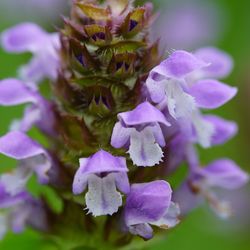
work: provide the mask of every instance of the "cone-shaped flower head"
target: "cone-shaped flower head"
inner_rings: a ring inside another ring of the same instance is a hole
[[[128,171],[125,158],[121,157],[116,157],[107,152],[103,150],[101,150],[88,158],[80,158],[80,167],[77,171],[74,178],[73,187],[73,194],[81,194],[88,186],[88,191],[85,196],[87,209],[95,216],[106,215],[108,214],[111,215],[119,210],[118,209],[122,204],[122,195],[116,190],[118,189],[125,194],[129,192],[130,188],[128,179],[126,171]]]

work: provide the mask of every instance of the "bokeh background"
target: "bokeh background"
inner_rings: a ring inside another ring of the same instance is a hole
[[[239,135],[225,145],[206,150],[201,150],[201,159],[204,164],[218,157],[226,156],[232,158],[246,171],[250,172],[250,17],[249,13],[250,7],[250,1],[244,0],[152,0],[159,12],[159,17],[154,28],[153,38],[161,37],[162,50],[170,51],[174,49],[186,49],[191,51],[203,46],[216,46],[231,54],[235,62],[235,67],[233,72],[226,82],[239,88],[239,92],[236,98],[228,104],[215,112],[228,119],[236,120],[239,125]],[[165,237],[154,243],[145,243],[146,249],[197,250],[250,250],[250,245],[250,185],[238,191],[222,194],[233,202],[234,217],[226,222],[215,217],[206,206],[200,208],[191,213],[178,227],[167,233]],[[66,14],[69,8],[68,0],[0,0],[0,32],[9,27],[23,21],[35,21],[51,32],[56,27],[61,27],[60,14]],[[18,235],[8,234],[0,244],[0,250],[50,250],[49,244],[41,239],[38,233],[28,229],[22,234]],[[30,55],[9,55],[0,49],[0,79],[16,76],[18,66],[29,59]],[[22,107],[4,108],[0,106],[0,135],[4,134],[13,118],[20,117],[22,113]],[[0,155],[1,166],[0,171],[13,167],[16,162]],[[33,188],[35,192],[50,192],[45,189],[40,189],[34,183]],[[34,129],[31,135],[39,136]]]

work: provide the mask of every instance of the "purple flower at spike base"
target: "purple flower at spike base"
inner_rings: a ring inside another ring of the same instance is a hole
[[[169,184],[164,181],[154,181],[149,183],[135,184],[131,185],[131,190],[127,198],[126,203],[124,210],[124,218],[126,226],[131,233],[135,235],[138,235],[144,238],[149,239],[153,237],[153,231],[150,225],[154,225],[166,229],[174,227],[179,221],[178,217],[180,212],[178,205],[174,204],[171,200],[172,195],[172,191]]]
[[[51,158],[47,152],[43,147],[23,133],[17,131],[13,131],[0,138],[0,153],[5,155],[11,158],[19,160],[19,167],[22,167],[30,169],[35,172],[38,178],[41,183],[48,183],[48,172],[51,167]]]
[[[56,79],[59,62],[58,50],[60,49],[59,34],[55,33],[51,34],[46,32],[37,25],[32,23],[23,23],[4,31],[1,37],[2,43],[3,48],[8,52],[17,53],[30,52],[34,55],[31,61],[28,65],[23,66],[20,70],[20,76],[23,80],[28,81],[35,82],[39,82],[45,78],[48,78],[54,80]]]
[[[12,129],[21,131],[26,132],[31,129],[32,125],[37,125],[42,131],[51,135],[55,133],[53,128],[55,119],[54,115],[52,111],[52,104],[48,101],[43,98],[34,87],[28,86],[23,82],[19,80],[10,78],[0,81],[0,105],[5,106],[13,106],[23,104],[31,104],[25,109],[24,116],[20,121],[16,121],[12,127]],[[46,119],[43,118],[46,117]]]
[[[127,174],[128,168],[127,170],[126,162],[125,158],[121,157],[116,157],[107,152],[103,150],[101,150],[96,153],[88,158],[80,158],[80,167],[77,171],[74,178],[73,187],[73,194],[81,194],[88,186],[88,191],[85,196],[86,204],[87,208],[94,216],[107,215],[107,214],[111,215],[119,210],[118,209],[122,204],[122,195],[116,190],[118,189],[122,192],[126,194],[129,192],[130,188],[128,179]]]
[[[136,107],[134,110],[118,114],[119,123],[117,122],[113,130],[111,141],[111,145],[116,148],[127,147],[129,148],[128,152],[134,164],[138,166],[153,166],[159,163],[163,156],[163,152],[161,148],[165,146],[165,139],[161,127],[162,126],[169,127],[167,126],[171,126],[162,113],[156,108],[148,102],[144,102]]]

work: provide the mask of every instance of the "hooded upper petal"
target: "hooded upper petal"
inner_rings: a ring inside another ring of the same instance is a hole
[[[207,63],[199,59],[194,55],[185,51],[181,50],[176,50],[178,51],[173,52],[170,56],[159,65],[154,68],[151,72],[151,73],[155,73],[159,74],[168,78],[183,78],[189,74],[206,66],[207,66]]]
[[[207,47],[199,49],[194,53],[196,57],[205,62],[209,64],[207,67],[202,68],[200,73],[202,78],[216,78],[218,79],[223,78],[229,75],[232,70],[233,66],[233,60],[231,56],[224,52],[216,48],[212,47]]]
[[[198,107],[202,108],[211,109],[217,108],[223,105],[230,100],[235,96],[237,92],[237,88],[233,87],[231,87],[225,84],[215,80],[208,79],[206,80],[201,80],[192,85],[188,90],[189,94],[193,96]]]
[[[14,132],[10,132],[4,136],[0,137],[0,153],[15,159],[20,160],[25,159],[36,156],[42,154],[46,154],[44,149],[36,142],[23,133],[16,131],[12,131]]]
[[[15,79],[9,78],[11,79],[7,79],[0,81],[0,105],[7,106],[17,105],[30,102],[32,103],[36,103],[38,101],[37,100],[34,93],[21,81],[17,79]]]
[[[240,167],[236,165],[236,163],[229,159],[220,159],[213,162],[204,168],[199,170],[198,172],[205,178],[205,182],[210,186],[223,187],[221,188],[232,189],[236,189],[241,187],[247,183],[249,179],[249,175],[247,173],[240,169]]]
[[[5,50],[9,52],[17,52],[17,53],[29,51],[32,52],[36,52],[42,45],[43,47],[44,42],[46,39],[46,33],[37,25],[33,23],[23,23],[15,26],[3,32],[1,39],[2,41],[2,45]]]
[[[13,131],[0,138],[0,153],[12,158],[19,160],[21,160],[21,163],[30,167],[37,173],[39,180],[43,183],[47,182],[48,178],[47,174],[51,166],[51,161],[50,157],[45,149],[39,144],[30,138],[25,134],[21,132],[17,131]]]
[[[118,117],[122,123],[129,127],[134,126],[140,125],[144,125],[158,122],[166,126],[170,126],[169,122],[166,119],[162,113],[156,108],[148,102],[147,101],[143,103],[138,105],[134,110],[118,114]]]

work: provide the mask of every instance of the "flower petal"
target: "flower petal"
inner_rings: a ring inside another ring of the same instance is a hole
[[[192,122],[195,129],[196,139],[197,141],[202,147],[207,148],[211,146],[211,143],[212,137],[214,134],[214,129],[213,124],[203,119],[203,118],[197,109],[192,115]]]
[[[154,103],[159,103],[164,100],[165,94],[165,79],[162,81],[155,81],[150,75],[146,81],[146,86],[150,97]]]
[[[110,175],[113,175],[115,179],[116,183],[116,186],[122,193],[127,194],[130,192],[130,186],[128,177],[127,173],[121,172],[119,173],[110,173]]]
[[[110,175],[106,175],[108,176],[102,178],[93,174],[88,176],[88,191],[85,197],[86,201],[87,209],[89,209],[89,212],[93,214],[93,216],[107,215],[111,215],[116,212],[118,211],[118,209],[122,204],[122,197],[120,193],[116,190],[115,180],[114,176]]]
[[[5,191],[12,196],[16,195],[21,192],[24,191],[26,184],[28,180],[31,175],[31,173],[30,169],[26,168],[19,167],[10,173],[2,174],[0,177],[0,182],[4,187]]]
[[[162,131],[161,126],[160,128],[159,124],[155,124],[154,126],[151,126],[151,130],[153,133],[155,140],[161,147],[165,147],[166,145],[165,138]]]
[[[170,126],[169,122],[166,119],[162,113],[156,108],[148,102],[144,102],[136,107],[134,110],[118,114],[119,119],[127,126],[133,126],[146,124],[155,123],[157,122],[162,124],[166,126]]]
[[[127,172],[128,170],[126,165],[126,161],[125,157],[116,157],[111,154],[110,153],[103,150],[101,150],[88,158],[81,158],[80,161],[80,167],[82,166],[82,170],[82,174],[100,173],[107,172]],[[84,159],[88,159],[87,165]],[[81,165],[83,161],[84,165],[83,166]]]
[[[37,101],[34,94],[22,81],[15,79],[9,78],[11,79],[7,79],[0,81],[0,105],[7,106],[17,105],[30,102],[32,103],[36,103]]]
[[[216,48],[212,47],[205,47],[207,48],[202,48],[198,50],[195,52],[195,56],[201,60],[202,60],[210,65],[206,67],[201,69],[201,73],[203,78],[216,78],[218,79],[223,78],[229,75],[232,70],[233,66],[233,59],[229,55],[222,51]]]
[[[233,137],[237,133],[238,129],[238,127],[236,123],[235,122],[226,120],[214,115],[207,115],[202,117],[204,118],[204,119],[212,124],[214,128],[214,133],[212,136],[212,141],[211,141],[213,145],[223,144]]]
[[[237,92],[237,88],[231,87],[225,84],[215,80],[211,80],[210,79],[206,80],[203,80],[199,81],[190,87],[189,91],[188,89],[189,94],[190,94],[194,97],[198,107],[202,108],[211,109],[217,108],[223,105],[230,100],[235,96]]]
[[[174,52],[173,52],[168,58],[159,65],[154,68],[151,72],[157,73],[168,78],[183,78],[194,71],[202,68],[208,65],[204,62],[196,57],[192,54],[182,50],[178,50]]]
[[[184,92],[180,85],[176,82],[170,82],[166,84],[166,92],[167,104],[168,110],[171,116],[176,119],[178,118],[185,117],[190,117],[191,113],[192,113],[196,106],[196,104],[194,98],[190,95]]]
[[[127,198],[124,212],[126,225],[128,226],[146,223],[150,223],[159,220],[163,216],[170,205],[172,192],[170,185],[164,181],[155,181],[147,183],[135,184],[131,185],[131,190]]]
[[[36,156],[41,154],[45,154],[45,150],[37,143],[28,137],[28,136],[21,132],[15,131],[13,131],[0,138],[0,153],[15,159],[20,160],[25,159]]]
[[[129,141],[131,130],[131,128],[126,128],[122,126],[120,122],[117,122],[114,127],[113,130],[111,140],[111,145],[115,148],[120,148],[126,145]]]
[[[77,171],[74,177],[73,186],[73,193],[77,195],[77,194],[81,194],[86,188],[87,187],[87,183],[88,175],[86,175],[84,174],[84,170],[86,166],[88,163],[88,158],[81,158],[80,161],[80,166]]]
[[[138,166],[144,166],[144,167],[148,166],[150,167],[160,163],[159,162],[163,159],[163,152],[160,146],[157,144],[152,131],[150,127],[146,127],[146,128],[139,132],[135,130],[131,133],[130,144],[129,150],[128,152],[134,164]]]
[[[20,164],[28,165],[32,170],[36,172],[41,183],[45,183],[49,180],[47,174],[51,166],[51,161],[50,157],[47,152],[43,147],[23,133],[18,131],[13,131],[0,138],[0,153],[12,158],[19,160],[21,160]]]
[[[180,214],[180,209],[178,205],[172,202],[171,202],[169,207],[166,212],[166,213],[163,217],[156,221],[152,223],[152,222],[149,224],[155,225],[161,228],[166,229],[172,228],[176,226],[180,221],[178,217]]]
[[[2,45],[5,50],[9,52],[15,52],[17,53],[24,52],[28,51],[33,52],[37,51],[43,45],[46,38],[46,33],[37,25],[33,23],[23,23],[15,26],[3,32],[1,39],[2,41]]]
[[[235,162],[229,159],[220,159],[213,162],[203,169],[200,169],[199,172],[204,178],[205,176],[205,182],[210,186],[214,186],[223,188],[228,189],[236,189],[241,187],[247,183],[249,179],[249,175],[238,167]]]

